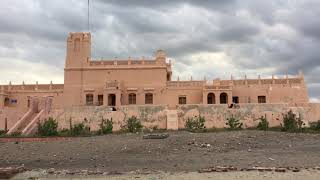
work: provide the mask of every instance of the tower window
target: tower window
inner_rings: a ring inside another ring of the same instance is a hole
[[[76,52],[80,51],[80,40],[78,37],[76,40],[75,38],[74,47],[74,51]]]

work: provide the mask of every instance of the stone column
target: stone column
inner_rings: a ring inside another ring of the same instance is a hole
[[[0,109],[3,109],[4,107],[4,102],[5,98],[4,93],[3,95],[0,91]]]
[[[104,90],[103,97],[103,106],[107,106],[108,104],[108,93],[105,91]]]
[[[232,104],[233,102],[232,103],[233,97],[232,92],[229,92],[228,95],[228,105]]]
[[[5,98],[4,93],[4,88],[5,87],[1,86],[0,91],[0,109],[3,109],[4,107],[4,102]]]
[[[116,107],[120,107],[121,105],[121,93],[119,90],[116,94]]]
[[[208,92],[204,91],[206,92],[203,92],[203,99],[202,97],[203,101],[202,99],[202,104],[207,104],[207,96]]]

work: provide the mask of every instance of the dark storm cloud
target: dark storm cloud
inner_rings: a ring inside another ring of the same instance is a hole
[[[90,24],[93,37],[92,47],[93,56],[97,58],[104,57],[108,59],[145,56],[150,57],[158,49],[164,49],[169,57],[176,61],[175,71],[176,75],[187,76],[193,75],[196,79],[208,75],[207,78],[228,77],[231,73],[242,74],[246,72],[254,75],[263,74],[268,76],[272,74],[283,75],[287,73],[296,75],[299,70],[304,71],[309,86],[309,93],[311,97],[320,97],[319,85],[320,55],[320,24],[317,17],[320,17],[320,2],[316,0],[303,0],[299,1],[287,0],[260,1],[254,0],[136,0],[91,0],[90,9],[91,13]],[[68,1],[60,0],[3,0],[0,9],[0,66],[6,65],[9,60],[18,59],[22,63],[37,63],[42,64],[41,68],[46,65],[53,66],[57,69],[63,69],[65,54],[65,42],[68,32],[87,31],[87,0],[72,0]],[[1,82],[8,80],[2,75]],[[19,67],[11,71],[20,71]],[[32,79],[37,76],[32,74]],[[60,74],[61,80],[64,74]]]

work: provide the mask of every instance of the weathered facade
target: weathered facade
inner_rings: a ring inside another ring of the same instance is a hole
[[[7,125],[11,127],[22,118],[29,119],[34,119],[35,115],[43,110],[48,113],[43,113],[42,117],[47,116],[49,111],[53,111],[81,106],[99,106],[103,107],[110,106],[120,109],[125,106],[132,106],[136,105],[145,106],[164,106],[171,110],[177,109],[178,105],[191,104],[205,105],[216,104],[227,104],[227,109],[232,103],[241,104],[270,104],[274,103],[281,104],[286,104],[290,106],[297,106],[308,103],[309,99],[302,71],[295,77],[285,77],[281,79],[276,78],[262,79],[260,77],[256,79],[249,79],[245,78],[240,80],[231,79],[227,80],[208,80],[172,81],[172,75],[171,62],[167,60],[165,52],[161,50],[157,51],[153,59],[133,59],[129,58],[124,60],[117,59],[111,60],[91,60],[91,33],[70,33],[67,40],[67,50],[64,74],[64,84],[37,84],[29,85],[25,84],[17,85],[1,85],[0,90],[0,129],[5,118],[9,119]],[[29,117],[20,117],[30,110],[32,102],[36,99],[44,104],[50,102],[50,105],[36,107]],[[46,100],[39,100],[40,97],[46,97]]]

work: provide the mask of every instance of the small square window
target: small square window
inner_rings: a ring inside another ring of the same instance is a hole
[[[187,103],[187,99],[186,96],[179,96],[179,104],[186,104]]]
[[[258,103],[266,103],[266,96],[258,96]]]

